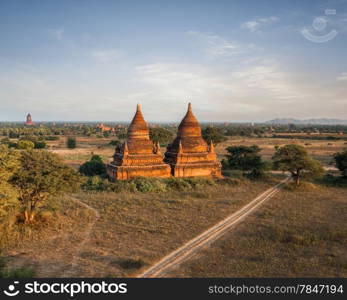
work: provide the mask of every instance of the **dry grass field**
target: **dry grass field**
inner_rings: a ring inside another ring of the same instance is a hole
[[[114,138],[81,137],[76,137],[77,147],[74,149],[68,149],[66,146],[66,137],[60,137],[59,141],[49,141],[48,143],[50,151],[51,151],[59,155],[63,159],[65,163],[77,168],[86,161],[90,159],[93,154],[96,154],[101,156],[105,162],[111,161],[114,153],[114,146],[108,145],[110,141],[116,139]]]
[[[81,193],[73,196],[94,208],[97,212],[77,204],[69,197],[62,199],[63,203],[58,215],[58,225],[52,227],[48,224],[42,232],[34,231],[21,246],[6,249],[5,255],[11,258],[11,266],[27,266],[35,269],[38,277],[61,277],[65,276],[90,277],[109,276],[113,277],[132,276],[142,268],[160,258],[239,208],[263,191],[275,182],[259,182],[253,183],[246,181],[239,185],[221,185],[205,187],[201,190],[185,192],[151,193],[110,193],[106,192],[90,193]]]
[[[219,184],[215,186],[207,186],[184,192],[149,193],[131,192],[84,192],[59,198],[39,224],[9,232],[3,228],[0,238],[0,248],[5,256],[9,258],[11,266],[27,266],[35,269],[38,277],[114,277],[135,276],[138,272],[236,210],[275,183],[274,179],[264,182],[242,181],[238,184]],[[317,186],[312,188],[295,191],[285,190],[271,200],[257,213],[248,219],[236,229],[192,261],[188,262],[168,276],[196,277],[217,276],[225,277],[260,276],[347,276],[346,238],[347,230],[346,223],[347,189]],[[226,154],[225,147],[232,145],[259,145],[264,159],[270,159],[274,152],[274,146],[295,143],[305,146],[312,155],[329,167],[333,154],[347,147],[343,140],[333,141],[276,138],[232,138],[216,147],[220,160]],[[112,158],[114,147],[107,144],[114,138],[77,137],[77,149],[66,149],[66,139],[61,137],[59,141],[49,141],[49,149],[63,158],[65,162],[77,168],[94,154],[101,155],[106,163]]]
[[[332,155],[335,153],[347,148],[347,142],[343,140],[335,140],[331,141],[327,140],[296,139],[277,138],[232,138],[222,143],[217,146],[216,149],[220,159],[227,153],[225,148],[229,146],[246,145],[246,146],[257,145],[262,149],[261,153],[264,159],[270,160],[275,150],[274,146],[283,146],[287,144],[296,144],[304,146],[311,155],[316,159],[322,162],[326,166],[331,166],[333,160]]]
[[[347,148],[347,142],[343,140],[332,140],[334,141],[325,140],[273,138],[238,138],[230,138],[226,141],[216,146],[216,150],[220,159],[222,159],[227,152],[226,152],[225,148],[229,146],[243,145],[250,146],[255,144],[262,149],[261,153],[264,159],[271,160],[271,158],[274,153],[274,147],[293,143],[304,146],[313,157],[321,162],[327,167],[332,166],[333,159],[332,156],[335,153]],[[114,146],[107,145],[113,138],[81,137],[77,137],[77,149],[66,149],[66,139],[61,136],[59,141],[53,141],[48,143],[52,152],[56,153],[62,157],[69,165],[77,167],[90,158],[92,154],[97,154],[103,157],[104,161],[107,162],[111,160],[114,153]],[[166,149],[162,147],[162,153],[164,153]]]
[[[307,184],[297,190],[284,190],[268,202],[257,212],[242,223],[233,231],[226,234],[222,239],[217,241],[209,248],[202,251],[199,255],[182,265],[166,276],[183,277],[347,277],[347,188],[337,188]]]

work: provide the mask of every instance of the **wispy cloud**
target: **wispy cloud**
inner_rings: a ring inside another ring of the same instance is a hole
[[[271,105],[281,111],[284,104],[294,103],[301,100],[306,96],[304,91],[292,84],[289,79],[291,76],[285,72],[281,71],[279,66],[273,61],[259,61],[222,73],[209,68],[191,64],[163,63],[159,63],[143,65],[136,68],[136,80],[143,84],[143,90],[148,93],[143,97],[159,103],[163,101],[174,110],[182,105],[189,100],[193,102],[199,103],[200,114],[203,119],[207,120],[212,118],[216,120],[220,119],[225,120],[239,118],[248,115],[253,115],[264,110],[264,108]]]
[[[65,31],[63,27],[54,29],[49,29],[46,31],[56,39],[59,41],[63,40],[64,31]]]
[[[225,74],[219,74],[210,69],[194,64],[184,64],[160,62],[152,64],[142,65],[136,68],[136,80],[138,84],[142,84],[144,93],[142,97],[149,100],[154,108],[158,108],[157,117],[161,115],[161,112],[163,103],[170,108],[171,113],[177,116],[177,120],[182,116],[182,108],[185,109],[187,102],[192,102],[196,113],[200,120],[219,119],[228,119],[231,115],[241,113],[252,113],[258,111],[258,107],[252,103],[248,103],[238,98],[234,98],[231,105],[230,99],[236,92],[237,88]]]
[[[247,21],[241,24],[241,28],[249,30],[250,32],[257,33],[261,32],[261,30],[260,30],[263,25],[275,22],[279,20],[280,19],[276,16],[269,16],[271,17],[263,18],[259,18]]]
[[[196,31],[186,31],[186,35],[192,37],[196,38],[205,43],[205,51],[208,56],[214,58],[225,56],[231,56],[243,53],[248,49],[256,47],[252,44],[243,44],[228,40],[218,35],[214,34],[207,34]]]
[[[347,72],[342,72],[341,75],[340,75],[336,78],[338,82],[339,81],[347,81]]]
[[[123,53],[121,50],[117,49],[111,49],[107,50],[101,50],[93,51],[91,54],[92,57],[96,60],[100,62],[105,63],[113,62],[117,61],[122,57]]]

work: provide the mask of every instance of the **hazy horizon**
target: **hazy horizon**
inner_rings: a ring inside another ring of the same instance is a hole
[[[188,102],[192,102],[194,112],[201,123],[216,122],[263,122],[278,118],[312,119],[321,118],[346,119],[347,69],[346,51],[347,47],[347,0],[291,1],[126,1],[14,1],[0,1],[0,121],[21,122],[29,111],[35,120],[90,122],[129,122],[134,115],[136,103],[140,103],[147,122],[167,123],[180,121],[186,112]]]
[[[200,124],[215,123],[225,123],[236,124],[249,123],[262,124],[277,120],[292,120],[299,121],[303,122],[311,120],[329,120],[340,121],[344,123],[335,123],[330,125],[344,125],[347,123],[347,119],[327,118],[322,117],[320,118],[301,119],[293,118],[287,117],[289,118],[276,118],[269,120],[261,121],[263,122],[257,121],[238,121],[240,122],[234,121],[216,121],[202,120],[198,120]],[[33,120],[34,125],[42,123],[97,123],[112,124],[130,124],[132,119],[131,117],[128,121],[106,120],[95,120],[91,121],[85,120]],[[180,123],[181,119],[179,120],[158,121],[152,120],[144,120],[148,123],[155,124],[176,124]],[[0,120],[0,123],[25,123],[25,120]],[[312,125],[325,125],[322,123],[316,123]],[[301,123],[304,124],[310,124],[308,123]]]

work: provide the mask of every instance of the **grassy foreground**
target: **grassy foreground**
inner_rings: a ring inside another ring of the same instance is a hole
[[[247,203],[264,190],[275,184],[274,181],[252,182],[245,180],[241,180],[201,187],[185,191],[153,192],[146,193],[122,191],[117,193],[113,192],[82,192],[72,195],[60,200],[62,204],[55,213],[55,219],[51,219],[41,231],[35,229],[20,243],[6,247],[4,253],[6,257],[10,258],[10,267],[26,266],[35,269],[37,277],[100,277],[105,276],[116,277],[133,276],[143,268],[152,263]],[[83,205],[77,201],[87,204],[90,208]]]
[[[210,248],[203,250],[201,254],[183,265],[166,276],[185,277],[347,277],[347,188],[340,188],[306,184],[297,190],[285,189],[268,202],[257,212],[248,218],[233,231],[227,234],[220,240],[212,244]]]

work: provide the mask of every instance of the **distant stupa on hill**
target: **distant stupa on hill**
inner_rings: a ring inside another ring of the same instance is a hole
[[[27,114],[25,125],[33,125],[32,117],[30,113],[28,113],[28,116]]]

